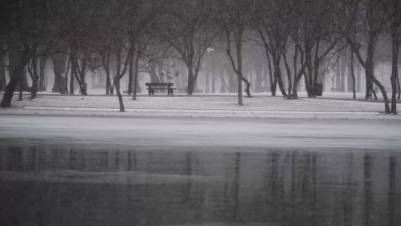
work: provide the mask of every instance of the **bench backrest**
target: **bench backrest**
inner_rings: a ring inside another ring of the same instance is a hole
[[[146,86],[172,86],[175,84],[171,83],[145,83]]]

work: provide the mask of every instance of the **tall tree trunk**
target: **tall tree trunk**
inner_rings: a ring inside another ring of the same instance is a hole
[[[398,67],[399,46],[399,42],[398,33],[395,29],[392,33],[392,63],[391,82],[392,89],[391,108],[391,113],[396,114],[397,114],[397,94],[398,90],[397,87]]]
[[[276,76],[278,76],[277,79],[278,87],[280,88],[281,94],[282,95],[284,96],[282,97],[286,97],[288,96],[286,91],[285,90],[283,79],[281,76],[281,70],[280,68],[280,73],[277,73]]]
[[[350,53],[347,63],[348,63],[348,68],[347,66],[348,71],[347,71],[348,73],[346,74],[347,86],[345,87],[346,92],[353,92],[353,85],[354,81],[352,80],[356,79],[351,76],[355,76],[355,67],[356,66],[352,65],[354,67],[354,71],[352,73],[351,68],[351,54],[353,53]],[[355,64],[354,61],[353,64]]]
[[[247,96],[248,97],[252,97],[250,89],[251,87],[251,83],[244,77],[242,77],[242,81],[246,84],[245,91],[245,92]]]
[[[187,93],[188,95],[192,95],[194,91],[195,85],[195,75],[193,71],[193,67],[192,64],[188,64],[187,67],[188,65],[188,76],[187,89]]]
[[[376,43],[376,39],[374,34],[369,34],[367,49],[367,54],[366,58],[365,71],[366,82],[365,99],[371,99],[374,92],[373,86],[374,68],[374,55]]]
[[[267,51],[266,50],[267,63],[269,71],[270,84],[270,88],[271,94],[272,96],[276,96],[277,80],[274,75],[273,72],[272,61],[271,63],[270,53]]]
[[[320,38],[317,42],[317,43],[315,46],[315,50],[313,60],[313,75],[311,87],[312,89],[311,91],[313,92],[312,96],[315,97],[319,95],[320,89],[318,92],[318,85],[322,85],[319,82],[319,73],[320,61],[319,57],[320,43]],[[342,76],[342,88],[344,88],[344,76]],[[344,68],[345,70],[345,67]]]
[[[400,100],[401,98],[401,85],[399,77],[399,74],[397,74],[397,86],[398,98],[396,99]]]
[[[356,99],[356,80],[355,76],[354,61],[354,54],[352,50],[350,52],[350,73],[352,81],[352,85],[353,99]]]
[[[9,55],[9,62],[10,80],[6,87],[1,104],[0,105],[2,107],[7,108],[11,107],[11,102],[15,91],[20,83],[25,72],[25,67],[28,61],[28,52],[26,49],[22,51],[11,49]]]
[[[73,67],[72,61],[70,60],[71,73],[70,74],[70,82],[69,86],[70,90],[69,93],[70,95],[74,95],[74,88],[75,90],[74,83],[75,79],[73,78],[77,75],[74,73],[76,73]]]
[[[361,87],[362,89],[361,84],[362,86],[361,82],[362,78],[361,80],[362,76],[361,71],[361,66],[357,64],[355,64],[356,70],[356,90],[357,92],[361,92]]]
[[[344,58],[343,54],[342,54],[338,56],[338,61],[336,65],[336,72],[335,87],[335,91],[339,92],[343,92],[344,90],[344,77],[345,71]]]
[[[292,95],[292,99],[297,99],[298,97],[297,91],[298,89],[298,84],[301,78],[304,73],[305,68],[306,64],[304,64],[303,60],[304,60],[303,56],[303,52],[301,51],[300,50],[297,43],[294,44],[294,49],[295,51],[293,57],[293,76]],[[298,71],[298,57],[300,57],[300,61],[301,67]]]
[[[31,92],[31,99],[35,99],[37,95],[38,85],[39,76],[38,73],[38,57],[34,56],[31,60],[31,63],[29,72],[31,76],[32,81]]]
[[[387,93],[384,86],[374,77],[372,79],[372,83],[374,83],[379,89],[382,94],[385,108],[385,113],[389,114],[390,112],[391,114],[391,111],[388,96],[387,98]]]
[[[119,50],[116,55],[116,74],[114,78],[114,83],[113,81],[116,90],[116,94],[118,98],[119,104],[120,112],[124,112],[125,110],[125,109],[124,105],[123,100],[120,89],[120,80],[121,62],[121,50]]]
[[[4,67],[5,63],[5,54],[1,54],[0,57],[0,91],[1,91],[5,90],[6,86],[6,70],[5,72],[6,67]]]
[[[102,57],[102,65],[106,76],[105,77],[105,94],[108,95],[112,95],[113,93],[113,87],[111,82],[110,67],[110,48],[107,48],[103,54]]]
[[[45,57],[39,57],[39,73],[38,90],[41,91],[45,91],[46,89],[46,77],[45,79],[46,73],[45,75],[46,70],[46,66],[47,58]]]
[[[21,92],[23,91],[27,91],[31,90],[29,88],[26,70],[26,67],[23,71],[23,72],[20,82],[19,87]]]
[[[67,55],[60,53],[56,53],[58,54],[55,54],[51,57],[53,62],[54,76],[54,83],[52,91],[54,92],[58,92],[63,95],[66,94],[65,86],[66,88],[65,81],[66,81],[64,73],[65,73],[67,61]]]
[[[23,100],[23,91],[22,84],[20,81],[19,88],[19,93],[18,100],[21,101]]]
[[[136,58],[134,53],[130,53],[131,56],[129,60],[129,68],[128,79],[128,83],[127,94],[130,95],[133,93],[133,89],[134,71],[134,63],[135,59],[133,58]]]
[[[216,73],[214,64],[213,62],[212,77],[212,87],[211,87],[213,95],[216,91],[216,83],[215,85],[216,81]]]
[[[380,33],[382,29],[380,30],[377,24],[379,22],[377,16],[374,15],[377,14],[376,7],[378,6],[375,4],[376,0],[367,0],[366,3],[366,11],[365,9],[368,32],[367,33],[366,59],[365,63],[366,83],[366,90],[365,99],[371,99],[372,93],[376,101],[377,99],[375,89],[373,85],[377,85],[381,92],[382,92],[385,104],[386,112],[388,107],[386,101],[387,96],[386,95],[384,87],[380,83],[374,76],[375,62],[375,55],[376,47]],[[384,21],[380,18],[380,24]]]
[[[87,65],[86,57],[85,59],[81,60],[81,63],[78,62],[78,56],[76,51],[73,51],[70,57],[72,66],[73,74],[79,86],[79,90],[81,94],[82,95],[86,96],[87,94],[86,71]]]
[[[242,61],[242,40],[238,40],[238,37],[236,40],[236,49],[237,63],[237,67],[238,85],[238,105],[243,105],[242,85],[243,76]],[[242,33],[239,37],[242,39]]]
[[[11,78],[12,77],[6,87],[1,104],[1,107],[6,108],[12,107],[11,106],[11,101],[14,94],[14,92],[19,84],[21,75],[23,72],[21,68],[17,68],[13,70],[12,74]]]
[[[312,97],[314,96],[312,90],[313,90],[312,83],[313,85],[312,77],[313,79],[313,74],[312,55],[312,49],[306,42],[305,47],[305,57],[306,69],[304,75],[305,82],[305,86],[307,93],[308,97]]]
[[[112,86],[111,81],[110,71],[108,69],[106,72],[106,95],[113,95],[113,90]]]
[[[133,94],[133,100],[136,100],[138,90],[139,86],[138,82],[139,70],[139,64],[140,54],[138,54],[140,53],[136,54],[134,65],[135,70],[134,71],[134,77]]]
[[[120,79],[115,79],[114,82],[116,90],[117,98],[118,96],[119,104],[120,112],[125,112],[125,108],[124,105],[123,100],[120,89]]]
[[[22,73],[22,76],[19,83],[19,96],[18,100],[21,101],[23,100],[23,92],[26,90],[28,90],[27,73],[26,68],[25,66],[24,69]]]
[[[282,79],[281,67],[280,65],[281,57],[277,56],[278,57],[274,56],[273,57],[274,75],[275,79],[277,82],[279,86],[279,88],[283,96],[283,97],[287,97],[287,93],[286,93]]]
[[[86,71],[85,67],[86,67],[85,65],[80,73],[81,78],[80,79],[81,83],[80,81],[80,91],[81,95],[85,95],[84,96],[88,95],[87,88],[88,90],[86,79]]]
[[[372,99],[372,93],[373,89],[371,79],[372,70],[371,66],[367,65],[365,71],[365,99]]]
[[[298,92],[297,94],[299,82],[301,79],[303,75],[305,78],[305,70],[306,64],[304,64],[299,71],[294,72],[294,80],[293,89],[292,91],[293,99],[297,99],[298,97]]]
[[[120,81],[126,71],[128,62],[131,58],[131,51],[128,52],[128,55],[125,61],[123,70],[121,70],[121,47],[116,53],[116,73],[114,77],[114,81],[113,83],[115,87],[117,96],[118,97],[120,112],[124,112],[125,110],[123,99],[120,88]]]
[[[70,95],[74,95],[75,84],[74,80],[76,80],[78,85],[80,85],[79,80],[79,73],[78,71],[79,69],[77,65],[77,55],[76,57],[75,53],[72,53],[70,57],[71,57],[72,75],[72,76],[70,80]]]
[[[401,5],[400,1],[396,0],[391,1],[391,19],[392,17],[391,23],[391,27],[392,49],[392,65],[391,80],[392,92],[391,107],[391,111],[393,114],[397,114],[397,92],[398,94],[398,99],[400,99],[401,91],[398,70],[398,66],[400,38],[401,30],[400,32],[401,26],[401,17],[399,16],[399,12]]]
[[[261,65],[257,65],[255,69],[256,77],[255,88],[255,92],[259,93],[264,91],[263,88],[263,84],[265,84],[265,77],[263,73],[263,67]]]
[[[283,59],[286,71],[287,77],[287,88],[288,94],[287,98],[290,99],[293,97],[292,94],[292,75],[290,67],[285,53],[283,53]]]

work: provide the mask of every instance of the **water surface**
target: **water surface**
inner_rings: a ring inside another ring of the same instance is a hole
[[[133,149],[113,149],[107,150],[64,145],[48,145],[44,144],[26,145],[0,145],[0,225],[138,225],[156,226],[165,225],[263,225],[271,226],[284,225],[312,226],[317,225],[373,225],[390,226],[401,225],[401,176],[400,169],[401,153],[366,151],[317,151],[277,150],[267,149],[257,152],[224,150],[220,148],[212,151],[167,151],[163,150],[141,151]]]

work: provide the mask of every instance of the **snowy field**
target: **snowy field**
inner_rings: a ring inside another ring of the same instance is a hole
[[[128,96],[123,97],[127,109],[169,109],[192,110],[232,110],[281,111],[305,111],[314,112],[318,111],[331,112],[377,112],[382,111],[383,104],[376,102],[357,101],[344,99],[345,95],[333,95],[328,98],[300,98],[296,100],[286,100],[281,97],[274,97],[258,95],[251,98],[244,98],[244,106],[237,106],[237,97],[234,95],[219,95],[215,96],[205,95],[196,95],[192,96],[178,95],[170,97],[163,94],[158,94],[154,96],[141,95],[135,102]],[[28,96],[22,101],[14,101],[15,107],[48,107],[71,108],[90,108],[113,109],[118,109],[118,104],[117,97],[113,96],[102,96],[98,95],[88,96],[71,96],[49,95],[42,95],[34,100],[30,100]]]
[[[401,117],[397,116],[387,116],[379,113],[383,111],[383,104],[375,101],[365,101],[362,99],[352,100],[347,97],[350,93],[330,93],[326,97],[316,98],[300,98],[296,100],[287,100],[282,97],[274,97],[261,95],[257,95],[251,98],[244,98],[244,106],[237,106],[237,99],[235,95],[197,95],[191,96],[181,95],[177,95],[170,97],[163,94],[158,94],[154,96],[140,95],[136,101],[132,100],[129,96],[124,96],[124,101],[127,113],[118,113],[118,104],[117,97],[113,96],[94,95],[84,96],[66,96],[42,94],[36,99],[30,101],[29,96],[24,96],[24,101],[17,101],[15,96],[12,109],[4,109],[0,110],[0,114],[68,115],[125,116],[152,116],[219,117],[271,118],[339,118],[344,119],[365,118],[389,118],[393,119]]]
[[[14,107],[10,109],[0,109],[0,137],[5,143],[20,142],[14,139],[25,137],[24,142],[52,142],[56,144],[86,144],[92,148],[108,148],[117,146],[140,147],[151,149],[158,147],[175,150],[182,148],[186,150],[189,148],[204,149],[220,147],[231,147],[230,151],[245,148],[273,148],[316,150],[342,149],[347,150],[401,150],[401,116],[385,115],[381,113],[384,104],[379,102],[343,99],[339,95],[328,98],[300,98],[296,100],[285,100],[281,97],[258,96],[244,99],[245,106],[237,106],[235,95],[221,95],[217,96],[201,95],[188,96],[178,95],[171,97],[160,95],[152,96],[141,95],[135,102],[128,96],[124,97],[127,112],[118,112],[118,102],[116,96],[75,96],[41,95],[38,99],[31,100],[26,96],[23,101],[14,101]]]

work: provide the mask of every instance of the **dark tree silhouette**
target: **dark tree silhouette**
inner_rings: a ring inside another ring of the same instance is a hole
[[[159,19],[163,22],[160,22],[161,38],[169,43],[177,52],[187,67],[188,71],[187,94],[192,96],[195,86],[199,73],[203,56],[205,55],[207,49],[217,36],[218,31],[212,22],[211,12],[213,9],[213,1],[203,0],[176,0],[168,2],[166,13]]]
[[[250,88],[250,84],[248,80],[244,78],[243,69],[243,56],[242,52],[243,50],[244,36],[250,20],[250,15],[252,7],[252,3],[248,2],[241,1],[235,0],[219,0],[218,3],[219,11],[219,15],[218,19],[225,36],[226,48],[226,52],[231,64],[232,68],[237,76],[238,78],[238,104],[243,106],[242,87],[242,82],[245,82],[246,86],[245,92],[246,92],[248,97],[251,97]]]

